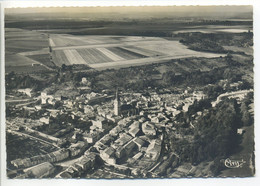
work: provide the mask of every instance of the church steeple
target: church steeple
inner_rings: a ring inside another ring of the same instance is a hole
[[[114,103],[114,113],[117,117],[119,114],[120,110],[119,106],[120,108],[120,101],[118,93],[118,88],[116,91]]]

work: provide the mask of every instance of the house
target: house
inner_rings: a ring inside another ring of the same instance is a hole
[[[240,128],[238,129],[237,130],[237,134],[241,135],[246,131],[244,129]]]
[[[128,130],[129,134],[130,134],[134,137],[135,137],[141,133],[140,127],[140,123],[137,121],[135,122],[129,126],[129,132]]]
[[[142,124],[142,131],[145,135],[150,136],[155,136],[156,134],[156,130],[154,125],[148,122],[146,122]]]
[[[115,154],[117,158],[121,158],[126,156],[125,148],[123,146],[119,146],[116,150]]]
[[[137,146],[139,150],[140,151],[143,146],[144,146],[146,142],[145,141],[138,137],[137,137],[133,139],[133,141]]]
[[[26,89],[18,89],[17,91],[21,93],[25,94],[30,97],[33,95],[31,93],[32,89],[28,88],[24,88]]]
[[[124,145],[124,148],[127,155],[128,153],[128,155],[132,153],[130,152],[133,152],[137,146],[136,143],[133,142],[133,140],[129,141],[128,143]]]
[[[111,144],[110,143],[114,138],[110,135],[108,134],[104,136],[100,139],[100,142],[104,144],[105,145]]]
[[[77,162],[78,165],[82,167],[83,171],[85,171],[93,168],[95,164],[96,156],[94,153],[88,153],[88,155],[83,157],[79,162]]]
[[[122,127],[118,125],[118,126],[115,127],[109,131],[109,135],[110,134],[114,136],[117,136],[123,129],[123,127]]]
[[[151,117],[151,122],[155,123],[159,123],[165,119],[164,117],[160,116],[156,116],[152,118]]]
[[[111,147],[106,148],[104,151],[103,150],[100,154],[100,157],[106,162],[109,164],[114,164],[116,163],[115,154],[115,149]]]
[[[138,136],[141,132],[140,128],[138,127],[134,128],[133,128],[129,130],[129,134],[130,134],[134,137]]]
[[[87,79],[86,77],[82,77],[81,83],[85,85],[90,85],[91,84]]]
[[[45,124],[49,124],[50,120],[50,117],[42,117],[38,120],[41,122]]]
[[[70,152],[70,156],[73,157],[74,157],[80,154],[84,151],[85,151],[85,150],[87,146],[87,144],[82,141],[79,141],[75,144],[73,144],[68,148]]]
[[[48,95],[47,92],[41,92],[41,103],[43,104],[47,104],[48,102],[48,100],[53,100],[54,99],[53,95]]]
[[[93,143],[94,143],[99,139],[102,134],[102,132],[96,131],[91,131],[90,133],[84,132],[83,135],[83,139],[87,141],[87,142],[92,144]]]
[[[110,145],[116,149],[118,148],[116,147],[122,146],[131,140],[133,138],[131,136],[125,133],[124,133],[122,134],[121,134],[120,138],[118,138],[115,142],[114,140],[114,144]]]
[[[153,159],[151,160],[155,160],[159,157],[161,150],[161,141],[158,139],[154,140],[149,144],[149,145],[147,149],[146,157]]]
[[[98,116],[97,115],[96,120],[92,120],[92,125],[97,128],[101,129],[105,129],[105,131],[108,127],[108,123],[104,117]]]
[[[32,164],[30,159],[29,158],[21,159],[20,158],[18,159],[12,160],[11,163],[14,167],[18,168],[22,168],[31,166]]]
[[[94,148],[95,146],[96,150],[100,152],[101,151],[105,150],[108,146],[103,144],[102,142],[98,141],[99,142],[95,143]]]

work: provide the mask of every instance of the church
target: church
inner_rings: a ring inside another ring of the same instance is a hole
[[[114,115],[119,116],[130,116],[139,114],[139,110],[136,106],[136,105],[132,103],[133,104],[121,104],[120,99],[118,94],[118,90],[117,89],[114,101]]]

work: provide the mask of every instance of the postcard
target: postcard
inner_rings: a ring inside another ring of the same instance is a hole
[[[6,149],[6,177],[11,180],[42,179],[78,179],[82,180],[93,179],[156,179],[194,178],[255,177],[254,106],[254,46],[253,5],[214,5],[206,6],[171,6],[55,7],[4,8],[5,80],[5,127]]]

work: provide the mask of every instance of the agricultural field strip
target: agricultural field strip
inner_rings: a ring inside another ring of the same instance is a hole
[[[56,46],[52,38],[49,38],[49,44],[51,47],[55,47]]]
[[[38,55],[45,54],[49,54],[49,49],[47,48],[43,48],[45,49],[34,51],[25,52],[17,53],[24,56]]]
[[[133,42],[152,41],[160,41],[164,40],[163,38],[155,37],[151,37],[131,36],[124,36],[104,35],[94,35],[78,36],[67,34],[52,34],[51,37],[57,46],[61,45],[62,46],[66,46],[63,44],[67,42],[66,40],[70,41],[71,43],[69,46],[74,45],[73,42],[76,45],[84,45],[82,44],[78,44],[84,42],[87,44],[113,44],[121,42]],[[80,42],[79,43],[75,43],[75,40],[76,42]]]
[[[75,50],[64,50],[64,52],[67,58],[71,65],[72,64],[86,64],[85,60],[83,59],[79,53]]]
[[[79,49],[77,50],[78,52],[87,63],[87,64],[98,63],[111,62],[112,60],[105,55],[103,53],[96,49],[92,48],[88,49]]]
[[[98,50],[108,57],[109,58],[114,61],[125,60],[125,59],[115,54],[109,50],[105,48],[95,48]]]
[[[72,40],[83,41],[87,44],[93,44],[102,43],[104,42],[94,39],[89,38],[91,37],[82,37],[68,36],[64,36],[66,40],[66,38],[67,38]]]
[[[54,50],[58,50],[73,49],[90,48],[100,48],[117,47],[122,47],[122,46],[124,47],[129,45],[130,46],[136,46],[142,44],[144,45],[149,44],[156,42],[158,41],[151,40],[146,40],[144,41],[135,41],[127,42],[111,43],[113,44],[109,43],[102,44],[86,45],[70,46],[55,47],[51,48]],[[162,40],[158,42],[160,42],[162,44],[163,44],[163,40]]]
[[[129,47],[125,46],[127,47],[120,47],[126,50],[128,50],[132,52],[136,53],[140,55],[147,56],[151,56],[162,55],[162,54],[155,51],[148,50],[140,47]],[[164,53],[163,55],[165,55]]]
[[[177,55],[171,56],[162,56],[150,57],[138,59],[128,60],[122,61],[110,62],[98,64],[89,64],[90,67],[98,69],[104,69],[114,67],[127,67],[135,65],[142,65],[146,64],[157,63],[166,62],[172,59],[176,59],[194,57],[198,57],[213,58],[222,56],[226,56],[226,54],[213,54],[205,53],[203,56],[202,53],[199,53],[199,55],[181,55],[175,56]]]
[[[107,48],[107,49],[120,56],[124,56],[124,58],[129,60],[134,59],[145,57],[147,56],[140,55],[136,53],[132,52],[128,50],[126,50],[121,47],[114,47],[112,48]]]
[[[19,55],[20,54],[16,54],[14,55],[6,55],[6,61],[5,66],[26,66],[30,65],[31,66],[33,64],[41,64],[41,63],[37,61],[32,59],[25,56]]]
[[[56,51],[52,52],[53,56],[52,54],[53,58],[53,62],[56,64],[54,65],[61,66],[63,65],[61,64],[70,65],[70,63],[67,58],[64,52],[65,51]]]
[[[55,47],[66,46],[75,46],[82,45],[86,45],[87,43],[82,40],[70,39],[58,36],[54,38],[53,39],[54,44],[55,42]]]

